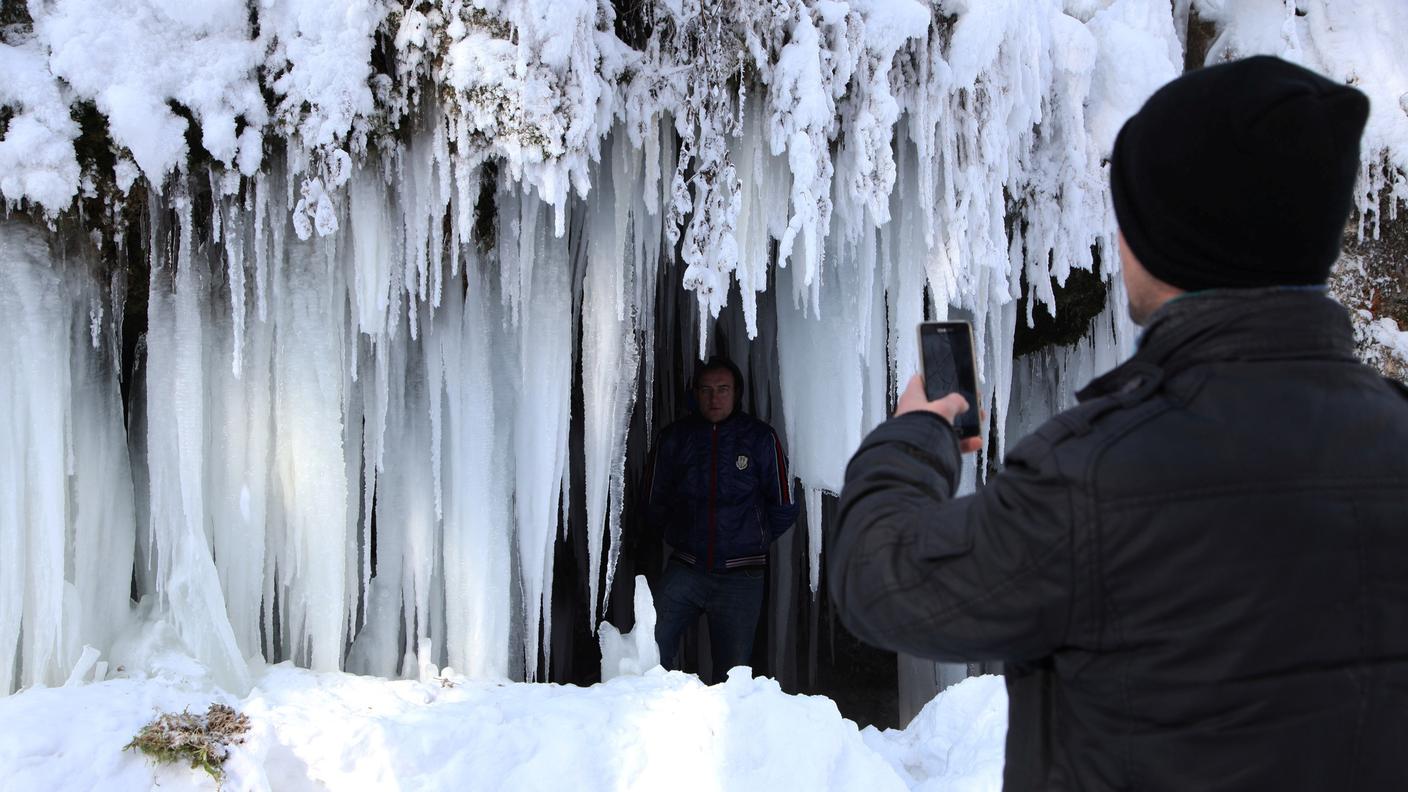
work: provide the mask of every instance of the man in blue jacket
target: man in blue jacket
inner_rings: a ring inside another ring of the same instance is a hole
[[[715,681],[721,680],[729,668],[750,663],[754,636],[764,597],[764,575],[769,545],[791,527],[798,514],[783,448],[771,426],[741,411],[742,375],[727,358],[715,357],[697,368],[693,388],[699,411],[663,429],[647,472],[645,491],[647,522],[661,532],[672,553],[655,596],[657,615],[656,637],[664,667],[673,668],[680,635],[703,612],[708,621]]]

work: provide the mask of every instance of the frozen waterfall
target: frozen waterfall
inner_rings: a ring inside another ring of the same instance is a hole
[[[1077,345],[1013,359],[1014,340],[1079,269],[1119,296],[1104,160],[1120,122],[1183,65],[1185,21],[1158,0],[918,3],[914,0],[754,3],[647,2],[627,13],[604,1],[401,4],[353,0],[330,22],[312,0],[208,3],[179,12],[150,0],[66,0],[39,5],[0,42],[0,192],[15,215],[0,227],[0,682],[0,691],[64,681],[89,646],[107,654],[135,618],[165,619],[224,688],[244,690],[255,658],[387,676],[415,676],[428,662],[478,676],[535,680],[551,676],[563,536],[585,530],[586,630],[604,620],[618,575],[643,447],[666,420],[678,416],[691,360],[728,345],[754,386],[749,402],[780,430],[805,493],[804,543],[809,590],[818,592],[824,495],[839,490],[847,458],[918,365],[914,324],[930,317],[973,321],[995,452],[1064,404],[1073,386],[1127,354],[1134,333],[1113,307],[1094,317]],[[1397,121],[1381,119],[1371,135],[1364,206],[1403,184]],[[1340,50],[1315,50],[1327,10],[1309,16],[1298,53],[1344,72],[1355,64]],[[91,157],[70,102],[102,129],[105,160]],[[1249,21],[1226,12],[1227,52],[1253,38]],[[965,475],[975,482],[988,467],[986,450]]]

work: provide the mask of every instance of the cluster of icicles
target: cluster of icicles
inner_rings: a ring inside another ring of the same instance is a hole
[[[1038,303],[1052,304],[1052,284],[1101,248],[1112,262],[1113,225],[1085,109],[1094,57],[1069,58],[1070,32],[1012,13],[979,41],[933,36],[919,51],[924,71],[869,144],[846,140],[822,173],[766,129],[770,86],[739,94],[726,143],[729,178],[683,214],[672,171],[687,151],[670,124],[654,124],[643,138],[617,125],[586,168],[590,192],[548,195],[501,169],[451,157],[454,125],[431,107],[408,143],[345,166],[339,191],[317,194],[313,220],[337,232],[308,234],[307,199],[291,167],[271,167],[253,177],[178,178],[148,208],[149,284],[97,284],[82,254],[57,255],[43,235],[13,223],[0,227],[0,352],[8,421],[0,431],[0,690],[63,680],[87,644],[107,653],[135,616],[129,594],[146,596],[140,618],[163,619],[227,689],[249,685],[248,657],[391,676],[446,662],[467,675],[534,679],[547,651],[555,537],[567,527],[570,425],[582,429],[593,621],[611,586],[619,545],[628,428],[653,388],[658,292],[683,286],[657,276],[713,200],[723,207],[727,234],[700,231],[704,245],[683,276],[698,297],[698,352],[709,350],[708,323],[733,298],[756,336],[758,292],[774,288],[781,425],[805,499],[815,589],[824,492],[838,492],[846,460],[917,365],[914,324],[955,315],[973,321],[985,392],[1001,442],[1014,378],[1058,377],[1015,370],[1011,350],[1024,282]],[[125,299],[145,289],[148,325],[131,420],[124,424],[116,371]],[[1084,359],[1107,361],[1130,340],[1128,326],[1109,312],[1099,319]],[[584,411],[573,414],[573,372],[579,372]],[[798,184],[818,214],[799,217]],[[878,172],[867,151],[891,158]]]

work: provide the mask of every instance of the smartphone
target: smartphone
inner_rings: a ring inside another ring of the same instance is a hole
[[[969,409],[955,418],[954,426],[961,438],[978,437],[981,430],[974,343],[971,325],[965,321],[950,322],[927,322],[919,324],[918,328],[922,370],[927,398],[932,401],[954,392],[960,393],[968,401]]]

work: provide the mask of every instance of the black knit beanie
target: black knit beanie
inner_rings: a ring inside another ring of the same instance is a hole
[[[1325,282],[1338,255],[1359,166],[1359,142],[1368,114],[1368,99],[1362,92],[1275,57],[1260,56],[1192,71],[1161,87],[1120,130],[1111,157],[1111,190],[1116,217],[1127,243],[1144,268],[1162,281],[1188,291],[1210,288],[1317,284]]]

